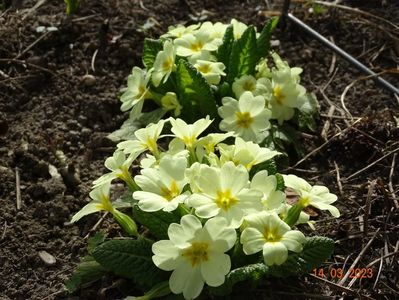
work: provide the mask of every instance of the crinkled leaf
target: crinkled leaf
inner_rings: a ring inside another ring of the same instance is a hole
[[[250,26],[245,30],[240,39],[234,42],[232,48],[228,66],[227,80],[230,84],[233,83],[235,79],[240,77],[244,75],[254,75],[255,71],[255,67],[258,61],[258,53],[256,39],[256,32],[254,27]]]
[[[147,38],[144,40],[143,51],[143,56],[142,58],[144,66],[148,69],[152,68],[157,55],[159,51],[163,50],[163,45],[161,41]]]
[[[252,264],[232,270],[231,272],[227,274],[224,284],[218,287],[210,287],[209,289],[210,293],[216,296],[223,296],[227,295],[231,293],[234,285],[240,282],[245,281],[253,281],[253,282],[258,280],[267,274],[269,269],[265,264],[261,263]]]
[[[120,129],[117,130],[107,135],[107,138],[114,142],[118,142],[124,140],[136,139],[135,138],[134,133],[137,129],[141,128],[141,124],[136,120],[133,120],[129,118],[129,119],[125,120]]]
[[[274,125],[270,131],[270,137],[273,144],[276,150],[280,150],[286,153],[288,152],[287,149],[292,148],[294,149],[298,157],[302,157],[304,154],[304,150],[300,141],[299,140],[299,136],[298,131],[286,123],[283,123],[283,125],[279,126]]]
[[[65,284],[66,288],[71,294],[83,285],[91,283],[98,280],[109,272],[103,267],[91,256],[87,256],[82,259],[77,268],[72,276]]]
[[[285,189],[285,184],[284,179],[282,175],[278,173],[276,173],[275,176],[277,180],[276,190],[279,191],[283,191],[284,193]]]
[[[87,248],[90,255],[91,254],[95,248],[105,241],[107,235],[101,232],[96,232],[94,236],[90,237],[88,240],[88,244]]]
[[[142,238],[135,240],[131,239],[117,240],[111,240],[104,243],[97,247],[93,252],[94,259],[102,266],[106,269],[120,276],[132,279],[140,286],[144,288],[149,288],[158,283],[164,280],[168,277],[169,274],[157,268],[152,261],[152,241]]]
[[[313,114],[311,114],[299,112],[297,118],[298,118],[298,122],[299,128],[303,130],[307,130],[307,129],[313,132],[314,132],[317,130],[317,126],[315,118]]]
[[[305,261],[301,257],[294,253],[290,253],[287,259],[283,264],[279,266],[275,265],[271,266],[268,273],[268,276],[286,278],[284,277],[297,276],[307,272],[306,265],[307,265]]]
[[[328,238],[319,236],[315,236],[306,238],[306,242],[303,246],[303,251],[297,254],[295,253],[290,253],[289,257],[285,263],[279,266],[271,266],[268,275],[276,277],[284,277],[295,276],[309,272],[313,269],[318,267],[331,256],[334,250],[334,241]]]
[[[209,115],[211,118],[215,118],[217,115],[216,103],[210,86],[203,77],[188,61],[180,60],[178,64],[178,70],[176,75],[178,91],[178,98],[183,108],[181,117],[188,122],[193,122],[199,118]]]
[[[306,271],[309,272],[313,269],[318,267],[325,261],[330,258],[334,251],[334,240],[326,237],[318,236],[314,236],[312,237],[308,237],[306,242],[303,248],[303,252],[299,256],[306,261]]]
[[[266,170],[268,173],[268,175],[274,175],[277,171],[277,167],[276,163],[274,159],[270,159],[266,161],[256,165],[251,168],[250,172],[250,176],[251,178],[258,172],[262,170]]]
[[[138,122],[144,127],[151,123],[156,123],[160,120],[162,119],[166,112],[164,109],[160,108],[159,108],[152,111],[143,113],[138,117]]]
[[[234,40],[233,26],[231,25],[226,28],[226,30],[223,39],[223,43],[218,48],[216,56],[217,56],[217,61],[221,62],[225,65],[227,69],[226,68],[225,72],[228,73],[228,68],[230,55],[232,47]]]
[[[132,207],[136,200],[134,200],[132,196],[132,192],[129,190],[127,190],[127,191],[114,201],[112,203],[113,207],[117,209],[123,208]]]
[[[167,232],[168,228],[171,223],[179,223],[180,219],[177,215],[169,212],[160,211],[154,212],[146,212],[140,209],[137,205],[133,205],[133,216],[136,221],[144,226],[149,229],[149,230],[154,237],[158,239],[168,239],[168,236]]]
[[[151,123],[156,123],[165,115],[166,111],[161,108],[155,110],[148,112],[143,113],[136,119],[129,118],[125,120],[120,129],[117,130],[108,135],[107,134],[107,138],[114,142],[117,142],[125,140],[132,140],[136,139],[135,134],[134,136],[135,131]]]
[[[274,17],[269,20],[262,30],[257,40],[258,58],[267,57],[269,53],[270,47],[270,42],[272,33],[276,27],[279,21],[279,17]]]
[[[319,114],[319,108],[320,110],[319,104],[316,97],[313,93],[308,93],[305,95],[307,100],[306,100],[304,104],[296,113],[294,117],[294,119],[298,124],[299,128],[302,130],[309,130],[315,132],[317,129],[316,119],[318,118]]]

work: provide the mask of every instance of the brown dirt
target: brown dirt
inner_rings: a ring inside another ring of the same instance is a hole
[[[84,1],[78,13],[69,18],[64,14],[64,1],[48,1],[33,11],[28,11],[37,1],[0,1],[15,4],[0,12],[0,278],[0,299],[116,299],[125,296],[122,291],[100,290],[113,284],[106,280],[94,288],[89,287],[69,297],[63,285],[86,250],[84,237],[100,217],[95,215],[86,218],[77,225],[69,224],[70,216],[86,203],[91,182],[104,172],[103,162],[113,151],[113,144],[104,137],[119,127],[126,116],[120,113],[117,95],[132,67],[141,64],[141,49],[144,36],[157,37],[171,25],[181,22],[193,22],[189,16],[201,11],[211,21],[228,21],[233,17],[260,27],[266,20],[265,12],[281,9],[278,1],[192,1],[188,0],[138,1]],[[278,30],[273,37],[280,41],[278,52],[292,64],[304,68],[303,84],[318,95],[322,113],[317,134],[304,136],[304,143],[309,151],[327,140],[327,144],[292,170],[314,182],[323,182],[339,195],[339,207],[343,213],[340,219],[332,220],[322,213],[317,220],[318,229],[325,235],[338,240],[334,257],[324,265],[327,281],[338,282],[328,274],[328,268],[343,267],[346,271],[368,242],[373,242],[356,267],[362,268],[384,255],[398,251],[398,210],[395,206],[394,197],[398,200],[398,158],[392,175],[392,164],[398,148],[399,129],[394,117],[399,117],[398,100],[369,79],[361,79],[347,92],[344,102],[353,119],[343,109],[340,97],[346,87],[362,76],[360,72],[319,44],[299,29],[289,24],[285,31]],[[317,30],[375,70],[388,72],[384,77],[399,87],[397,68],[399,61],[399,31],[385,22],[341,9],[330,9],[324,14],[309,14],[304,6],[296,4],[294,12]],[[328,299],[340,296],[343,291],[308,274],[298,279],[266,281],[250,296],[275,299],[296,298],[315,298],[318,294]],[[374,278],[357,280],[350,288],[346,298],[355,298],[357,293],[380,299],[393,299],[399,297],[398,264],[397,256],[392,255],[373,264]],[[347,1],[343,3],[381,17],[399,26],[398,1],[369,1]],[[20,174],[21,208],[16,207],[16,173]],[[56,263],[48,266],[39,255],[43,250],[55,257]],[[348,177],[386,154],[390,154],[365,171],[345,181]],[[56,26],[58,31],[43,34],[35,32],[38,26]],[[49,172],[49,164],[57,167],[63,177],[54,179]],[[142,26],[151,17],[156,25],[143,33]],[[331,106],[336,107],[333,119],[325,117]],[[91,67],[91,60],[96,49],[95,72]],[[320,134],[328,121],[330,125],[323,138]],[[340,191],[337,179],[337,169],[343,186]],[[87,78],[87,74],[94,75],[94,82]],[[57,149],[63,152],[64,158],[56,154]],[[106,221],[101,228],[109,228]]]

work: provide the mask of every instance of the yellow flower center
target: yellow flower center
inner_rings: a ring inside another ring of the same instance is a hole
[[[282,88],[278,85],[276,85],[273,89],[273,95],[275,98],[278,104],[282,105],[285,97],[283,93],[282,92]]]
[[[184,136],[183,139],[184,144],[189,148],[192,148],[194,144],[196,141],[196,140],[195,136]]]
[[[106,195],[102,195],[101,198],[101,203],[98,203],[96,206],[96,207],[98,210],[102,210],[110,212],[112,212],[114,208],[113,207],[108,196]]]
[[[249,112],[237,112],[235,113],[237,121],[237,125],[240,127],[247,128],[249,128],[252,123],[253,123],[253,119],[250,114]]]
[[[243,89],[246,91],[254,91],[256,88],[256,84],[255,86],[254,82],[248,80],[246,81],[245,81],[243,85]]]
[[[142,95],[146,92],[146,87],[144,85],[140,85],[138,89],[140,98],[141,96]]]
[[[198,71],[204,74],[206,74],[210,72],[211,71],[211,67],[210,64],[202,64],[204,65],[200,65],[198,68]]]
[[[199,41],[197,41],[197,42],[190,45],[190,49],[194,52],[199,52],[201,51],[203,47],[203,43]]]
[[[208,254],[208,249],[209,245],[207,243],[199,242],[193,242],[191,246],[187,249],[183,251],[182,256],[187,258],[190,262],[193,268],[194,267],[198,265],[202,262],[206,261],[209,259]]]
[[[173,66],[173,62],[172,59],[168,58],[163,62],[162,67],[163,71],[167,72],[171,70],[172,70]]]
[[[266,242],[277,242],[281,240],[281,236],[277,234],[277,228],[269,228],[265,227],[263,233],[264,238]]]
[[[233,206],[238,203],[238,199],[236,198],[232,195],[230,190],[229,189],[225,191],[218,191],[217,194],[216,203],[218,207],[226,211],[227,211]]]
[[[310,199],[308,197],[304,197],[299,199],[299,203],[304,207],[305,207],[309,206],[310,202]]]
[[[169,201],[170,201],[179,195],[180,193],[179,189],[176,182],[177,181],[173,181],[170,187],[171,188],[162,187],[161,190],[162,194],[160,195],[162,196]]]
[[[157,146],[156,140],[153,138],[149,138],[145,140],[144,146],[145,146],[153,153],[157,151],[158,147]]]

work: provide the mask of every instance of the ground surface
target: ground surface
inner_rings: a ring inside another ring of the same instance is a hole
[[[269,15],[282,7],[275,1],[192,1],[188,0],[138,1],[84,1],[78,13],[68,19],[64,13],[64,5],[61,1],[42,1],[42,5],[32,9],[37,1],[2,1],[4,9],[0,13],[0,299],[110,299],[125,296],[116,288],[106,289],[114,283],[107,281],[68,296],[63,285],[86,250],[84,238],[99,219],[98,215],[88,217],[77,226],[69,223],[72,214],[86,203],[91,182],[104,172],[103,160],[113,152],[113,144],[104,137],[119,127],[126,116],[120,113],[117,95],[132,67],[141,64],[140,56],[144,36],[158,37],[170,25],[180,22],[194,22],[193,18],[199,14],[211,21],[228,21],[233,17],[260,27]],[[297,279],[265,281],[252,295],[254,299],[314,298],[329,299],[343,295],[350,299],[359,295],[382,299],[399,298],[398,265],[398,166],[399,131],[398,126],[399,100],[390,93],[378,87],[369,79],[361,79],[362,74],[289,23],[285,31],[277,30],[273,39],[280,41],[277,51],[292,64],[304,68],[303,85],[316,93],[321,105],[318,133],[304,136],[304,143],[309,151],[317,149],[289,171],[305,176],[312,183],[323,183],[339,196],[338,206],[343,213],[340,219],[332,220],[323,214],[316,216],[318,231],[338,241],[334,257],[324,265],[325,281],[309,275]],[[398,87],[399,41],[399,3],[395,0],[349,1],[341,3],[347,7],[356,7],[371,15],[340,8],[331,8],[322,14],[310,14],[300,2],[295,1],[295,13],[328,38],[334,41],[377,72],[385,72],[384,76]],[[372,279],[347,280],[336,285],[339,280],[332,277],[329,269],[343,267],[346,272],[358,257],[357,268],[373,268]],[[52,32],[36,32],[38,26],[55,26],[59,30]],[[49,173],[49,165],[58,169],[61,177]],[[155,23],[150,29],[145,29],[146,22]],[[21,195],[21,202],[17,204],[18,189]],[[93,54],[97,49],[97,54],[92,64]],[[105,221],[102,226],[110,228]]]

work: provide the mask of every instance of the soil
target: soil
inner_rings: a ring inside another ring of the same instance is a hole
[[[21,1],[0,1],[0,97],[0,299],[117,299],[127,296],[112,279],[84,288],[72,295],[68,294],[64,286],[82,256],[86,254],[86,238],[101,215],[91,215],[75,225],[70,223],[71,216],[86,203],[92,181],[105,172],[103,161],[114,151],[114,144],[105,136],[118,128],[126,117],[119,109],[118,95],[134,65],[141,65],[141,51],[144,37],[159,37],[171,24],[196,22],[199,16],[207,20],[228,22],[233,18],[261,27],[268,17],[282,9],[279,1],[168,0],[128,1],[82,1],[79,11],[71,17],[66,16],[63,1],[42,1],[41,6],[33,7],[39,1]],[[338,204],[343,216],[336,220],[316,211],[316,226],[322,234],[337,240],[335,255],[323,265],[326,275],[325,281],[309,274],[296,279],[268,280],[246,297],[279,299],[292,298],[324,299],[366,297],[378,299],[399,298],[398,242],[398,194],[399,98],[375,84],[372,80],[324,47],[300,29],[288,22],[285,29],[280,28],[274,33],[275,48],[290,64],[304,68],[302,83],[317,95],[321,106],[318,132],[304,135],[303,142],[310,155],[290,168],[290,172],[306,177],[310,182],[326,184],[339,198]],[[308,24],[390,81],[395,86],[399,86],[398,66],[399,62],[399,3],[395,0],[340,1],[344,7],[332,7],[321,13],[310,13],[304,1],[296,1],[292,11]],[[372,279],[347,280],[337,287],[338,279],[331,276],[331,270],[342,266],[347,271],[358,257],[357,268],[373,268]],[[39,26],[56,27],[56,31],[38,32]],[[110,230],[110,225],[106,220],[98,228]],[[346,8],[359,8],[360,12]]]

